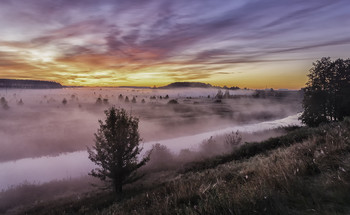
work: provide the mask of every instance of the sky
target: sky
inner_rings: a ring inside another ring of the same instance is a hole
[[[235,86],[251,88],[277,88],[299,89],[305,85],[308,72],[313,62],[322,57],[341,58],[349,58],[350,42],[350,2],[345,0],[175,0],[19,0],[0,0],[0,78],[31,79],[57,81],[64,85],[89,86],[162,86],[179,81],[188,81],[203,82],[221,86]]]

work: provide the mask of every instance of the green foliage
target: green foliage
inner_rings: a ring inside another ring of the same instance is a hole
[[[313,68],[310,69],[309,79],[306,87],[304,90],[304,96],[303,105],[304,111],[300,118],[304,123],[310,126],[316,126],[324,122],[338,121],[343,119],[346,116],[350,116],[350,59],[345,60],[339,59],[332,61],[328,58],[323,58],[313,63]]]
[[[95,145],[92,149],[88,148],[89,159],[101,168],[93,169],[90,174],[103,180],[111,183],[116,193],[120,194],[122,191],[123,184],[132,183],[141,177],[136,174],[136,170],[145,164],[149,159],[149,155],[138,162],[137,157],[140,153],[142,149],[139,146],[139,142],[141,141],[138,130],[138,119],[132,116],[129,116],[124,109],[116,109],[112,106],[110,109],[105,111],[106,117],[107,117],[104,123],[99,119],[100,127],[95,135]]]

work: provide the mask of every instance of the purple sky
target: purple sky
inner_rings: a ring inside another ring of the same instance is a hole
[[[228,1],[222,0],[102,0],[0,0],[0,78],[55,80],[67,85],[111,86],[128,85],[162,85],[177,81],[199,81],[213,84],[257,88],[271,87],[278,88],[301,88],[305,83],[307,74],[312,62],[324,56],[335,58],[348,58],[350,45],[350,2],[346,0],[311,0],[307,1],[295,0],[255,0]]]

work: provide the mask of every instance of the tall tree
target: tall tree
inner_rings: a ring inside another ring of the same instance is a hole
[[[313,65],[308,76],[309,79],[304,90],[304,96],[303,105],[304,111],[300,118],[304,123],[310,126],[316,126],[323,122],[337,121],[342,119],[346,116],[350,116],[350,60],[336,59],[338,60],[332,61],[329,57],[316,61]]]
[[[132,116],[128,115],[124,109],[117,109],[113,107],[105,111],[106,117],[105,123],[100,120],[99,119],[100,127],[95,135],[95,144],[92,149],[88,147],[89,159],[100,167],[91,171],[90,175],[100,178],[101,180],[109,182],[113,187],[117,194],[121,194],[123,185],[134,182],[142,176],[136,175],[136,170],[145,164],[149,159],[149,155],[138,161],[138,156],[142,150],[139,146],[141,139],[138,130],[138,119]]]

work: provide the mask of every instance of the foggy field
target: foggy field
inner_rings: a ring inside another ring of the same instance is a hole
[[[97,1],[0,0],[0,164],[0,215],[123,214],[143,215],[204,214],[350,214],[350,27],[350,1],[216,1],[212,0],[144,1],[107,0]]]
[[[88,159],[86,147],[94,145],[94,134],[99,126],[98,119],[105,120],[104,110],[113,105],[124,108],[131,114],[139,118],[140,134],[143,139],[142,144],[143,150],[141,154],[145,153],[158,143],[166,147],[170,154],[165,154],[170,162],[165,163],[161,160],[165,153],[151,155],[151,161],[141,171],[158,171],[164,169],[177,169],[186,163],[225,153],[229,150],[224,144],[225,134],[239,131],[243,138],[242,143],[249,141],[258,141],[284,134],[283,130],[277,128],[281,126],[300,125],[297,114],[300,110],[300,97],[296,92],[279,97],[270,96],[264,97],[257,97],[255,91],[247,90],[229,90],[230,98],[220,99],[214,98],[219,90],[214,88],[206,89],[193,88],[179,89],[139,89],[117,88],[67,88],[63,89],[40,90],[6,89],[0,90],[0,98],[4,97],[9,108],[0,108],[0,185],[1,195],[7,200],[0,209],[5,210],[42,199],[52,199],[64,195],[76,194],[90,190],[87,174],[95,165]],[[77,182],[72,182],[71,180],[82,180],[82,185],[77,187],[77,191],[71,191]],[[25,195],[28,189],[41,195],[29,196]],[[178,104],[167,104],[172,100],[176,100]],[[41,190],[51,190],[51,195]],[[129,102],[124,101],[127,95]],[[132,102],[134,97],[136,101]]]
[[[6,110],[0,108],[0,148],[0,162],[24,158],[51,155],[56,155],[63,152],[71,152],[85,149],[93,144],[93,135],[98,127],[98,119],[104,119],[103,111],[112,105],[125,108],[129,113],[140,118],[140,132],[143,142],[154,141],[191,135],[234,126],[281,118],[295,114],[301,109],[297,100],[289,100],[255,99],[250,96],[255,91],[230,91],[230,95],[248,95],[240,98],[222,100],[222,103],[216,103],[214,98],[218,89],[189,89],[161,90],[145,89],[141,90],[110,88],[74,88],[72,89],[33,90],[18,89],[14,90],[0,90],[0,96],[6,99],[10,108]],[[99,97],[103,99],[108,99],[108,104],[95,104]],[[177,99],[180,104],[174,105],[166,104],[170,99]],[[129,97],[130,103],[124,103],[125,95]],[[169,99],[159,99],[159,95],[163,97],[169,94]],[[19,106],[18,102],[21,98],[24,104]],[[119,94],[123,94],[123,100],[118,99]],[[134,96],[137,103],[130,102]],[[67,100],[66,105],[62,103],[63,99]],[[146,103],[140,103],[143,98]],[[156,95],[156,99],[149,98]]]
[[[8,103],[9,109],[0,109],[0,169],[2,173],[1,190],[11,185],[19,184],[26,180],[30,183],[35,182],[47,182],[53,180],[84,176],[94,165],[87,159],[86,147],[94,144],[93,138],[98,126],[98,120],[106,118],[103,111],[113,105],[124,108],[133,115],[140,118],[140,133],[143,140],[144,152],[151,149],[152,145],[159,143],[166,146],[174,153],[178,153],[183,149],[194,149],[200,146],[203,140],[208,139],[213,136],[239,130],[245,132],[254,132],[298,123],[296,114],[300,109],[300,98],[294,95],[277,98],[254,98],[254,91],[246,90],[238,90],[228,91],[232,98],[219,100],[214,97],[219,89],[145,89],[111,88],[66,88],[68,89],[42,90],[4,89],[0,90],[0,97],[4,97]],[[250,135],[250,140],[262,140],[277,134],[262,132],[255,135]],[[171,99],[176,99],[179,104],[167,104]],[[124,102],[127,95],[130,102]],[[21,99],[24,104],[18,104]],[[47,158],[40,156],[55,156]],[[123,99],[118,97],[122,93]],[[136,102],[131,102],[134,97]],[[66,99],[66,104],[62,101]],[[146,100],[143,104],[142,99]]]

